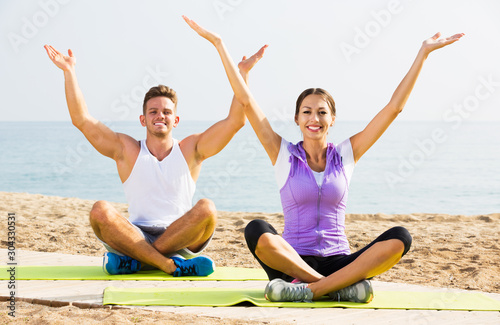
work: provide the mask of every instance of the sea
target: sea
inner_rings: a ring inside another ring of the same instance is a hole
[[[385,213],[389,214],[428,213],[439,213],[469,215],[495,213],[500,213],[500,128],[497,122],[456,121],[452,122],[396,121],[367,153],[357,162],[349,189],[347,207],[347,213]],[[99,154],[70,122],[0,122],[0,191],[29,193],[126,203],[126,200],[114,161]],[[205,161],[198,181],[194,201],[205,197],[212,199],[220,211],[282,212],[278,188],[275,181],[273,166],[248,122],[221,152]],[[329,133],[329,142],[338,143],[364,129],[368,121],[338,121]],[[105,123],[114,131],[128,134],[137,139],[145,138],[145,130],[138,122],[126,121],[110,121]],[[181,139],[191,134],[202,132],[214,123],[209,121],[189,121],[183,120],[174,131],[174,138]],[[296,142],[301,140],[301,134],[296,124],[275,119],[272,124],[275,131],[289,141]]]

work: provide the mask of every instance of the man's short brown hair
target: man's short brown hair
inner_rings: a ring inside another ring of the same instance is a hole
[[[154,87],[153,87],[146,93],[143,104],[143,115],[147,114],[146,113],[146,103],[151,99],[157,97],[166,97],[170,99],[174,104],[175,106],[175,111],[177,107],[177,97],[176,92],[172,89],[164,85],[159,85]]]

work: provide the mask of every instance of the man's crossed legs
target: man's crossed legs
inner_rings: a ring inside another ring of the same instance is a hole
[[[214,265],[212,260],[204,256],[200,256],[187,260],[172,256],[178,253],[188,258],[199,255],[210,241],[214,232],[217,219],[216,208],[212,201],[207,199],[201,199],[191,210],[171,224],[164,232],[153,241],[150,236],[145,236],[139,228],[133,225],[124,217],[109,203],[105,201],[99,201],[95,203],[90,213],[90,223],[97,237],[115,252],[139,261],[143,268],[148,265],[161,270],[168,274],[181,275],[193,275],[198,272],[202,275],[207,275],[213,272]],[[112,253],[106,253],[110,263],[121,257]],[[180,270],[187,270],[192,271],[185,274]],[[135,271],[139,269],[138,264]],[[129,261],[133,264],[133,260]]]

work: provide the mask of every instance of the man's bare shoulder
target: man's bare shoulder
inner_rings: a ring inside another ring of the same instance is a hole
[[[188,155],[189,156],[194,156],[196,153],[196,147],[199,140],[201,134],[197,133],[199,134],[194,134],[190,135],[183,139],[179,141],[179,145],[182,152],[186,159]]]
[[[200,172],[201,166],[203,159],[199,155],[197,151],[197,147],[201,134],[193,134],[179,141],[179,146],[186,162],[188,164],[193,180],[197,180]]]
[[[139,153],[141,146],[139,141],[130,136],[126,134],[121,133],[117,133],[117,135],[120,141],[122,147],[121,154],[117,159],[128,159],[132,158],[134,161],[135,159]]]
[[[205,158],[200,155],[198,148],[201,139],[204,133],[197,133],[188,136],[179,142],[179,145],[183,154],[187,162],[192,162],[196,165],[200,164]]]

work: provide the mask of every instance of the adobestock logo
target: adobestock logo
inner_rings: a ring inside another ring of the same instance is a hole
[[[480,103],[487,100],[496,92],[496,88],[500,88],[500,82],[493,80],[493,75],[491,74],[486,78],[482,76],[478,77],[478,83],[477,83],[473,93],[464,98],[461,103],[455,103],[452,108],[450,108],[444,112],[442,116],[444,121],[448,123],[453,123],[452,128],[457,129],[461,125],[463,120],[468,118],[476,111],[480,108]]]
[[[258,153],[263,151],[262,145],[255,134],[252,136],[246,137],[239,141],[237,150],[233,151],[235,157],[226,161],[223,169],[210,174],[209,182],[205,186],[199,187],[199,191],[195,195],[195,201],[206,197],[213,199],[224,195],[224,191],[233,183],[239,181],[239,177],[246,174],[245,170],[243,165],[251,164],[258,159]],[[268,119],[273,122],[273,131],[279,133],[289,127],[289,123],[285,121],[290,120],[290,109],[283,105],[282,108],[271,112]]]
[[[426,161],[435,153],[438,147],[448,141],[451,136],[453,136],[453,132],[459,131],[463,121],[471,117],[473,113],[479,110],[483,104],[495,94],[500,86],[500,82],[494,81],[492,73],[488,77],[480,76],[477,78],[477,82],[475,86],[471,91],[470,95],[466,96],[461,102],[454,103],[451,108],[447,109],[442,116],[442,121],[445,123],[443,128],[439,127],[432,130],[430,136],[420,140],[415,140],[413,150],[405,157],[399,157],[399,164],[397,170],[393,172],[385,172],[385,179],[388,186],[393,190],[397,184],[402,183],[409,177]]]
[[[382,9],[378,11],[371,11],[369,15],[373,18],[364,24],[363,28],[358,27],[354,28],[355,34],[351,43],[345,42],[340,43],[340,49],[345,58],[348,63],[352,62],[352,57],[361,53],[361,50],[366,48],[369,46],[373,39],[380,35],[383,29],[390,25],[394,16],[402,12],[403,8],[401,2],[398,0],[392,0],[388,2],[386,9]]]
[[[21,17],[22,24],[19,32],[10,32],[7,36],[10,43],[15,53],[19,53],[20,47],[25,45],[39,34],[40,30],[47,26],[50,20],[56,16],[60,12],[61,6],[69,3],[69,0],[42,0],[38,2],[39,8],[32,16],[30,20],[26,17]]]
[[[221,20],[224,20],[224,16],[229,12],[231,12],[235,10],[243,1],[244,0],[217,0],[213,2],[213,6],[218,15]]]
[[[169,75],[169,73],[162,71],[157,64],[154,68],[147,66],[146,69],[147,74],[143,78],[141,84],[138,84],[127,93],[122,93],[120,97],[114,100],[111,105],[111,110],[113,113],[120,114],[117,119],[123,120],[127,119],[130,115],[131,110],[136,112],[142,114],[142,103],[145,95],[150,88],[156,85],[163,83]]]
[[[142,114],[142,106],[143,98],[149,88],[155,85],[164,83],[166,77],[171,74],[163,70],[157,64],[154,68],[149,66],[145,67],[146,73],[143,77],[141,82],[130,88],[129,93],[122,93],[119,98],[112,101],[110,109],[115,119],[110,121],[102,120],[102,123],[111,129],[115,127],[116,121],[121,121],[125,120],[131,115],[131,111],[136,113],[137,115]],[[62,177],[65,174],[73,173],[75,169],[79,168],[79,165],[83,163],[85,158],[95,152],[88,140],[82,140],[75,145],[69,145],[65,147],[66,154],[63,160],[53,162],[53,170],[57,175]],[[97,132],[90,135],[94,141],[101,141],[103,135]]]

